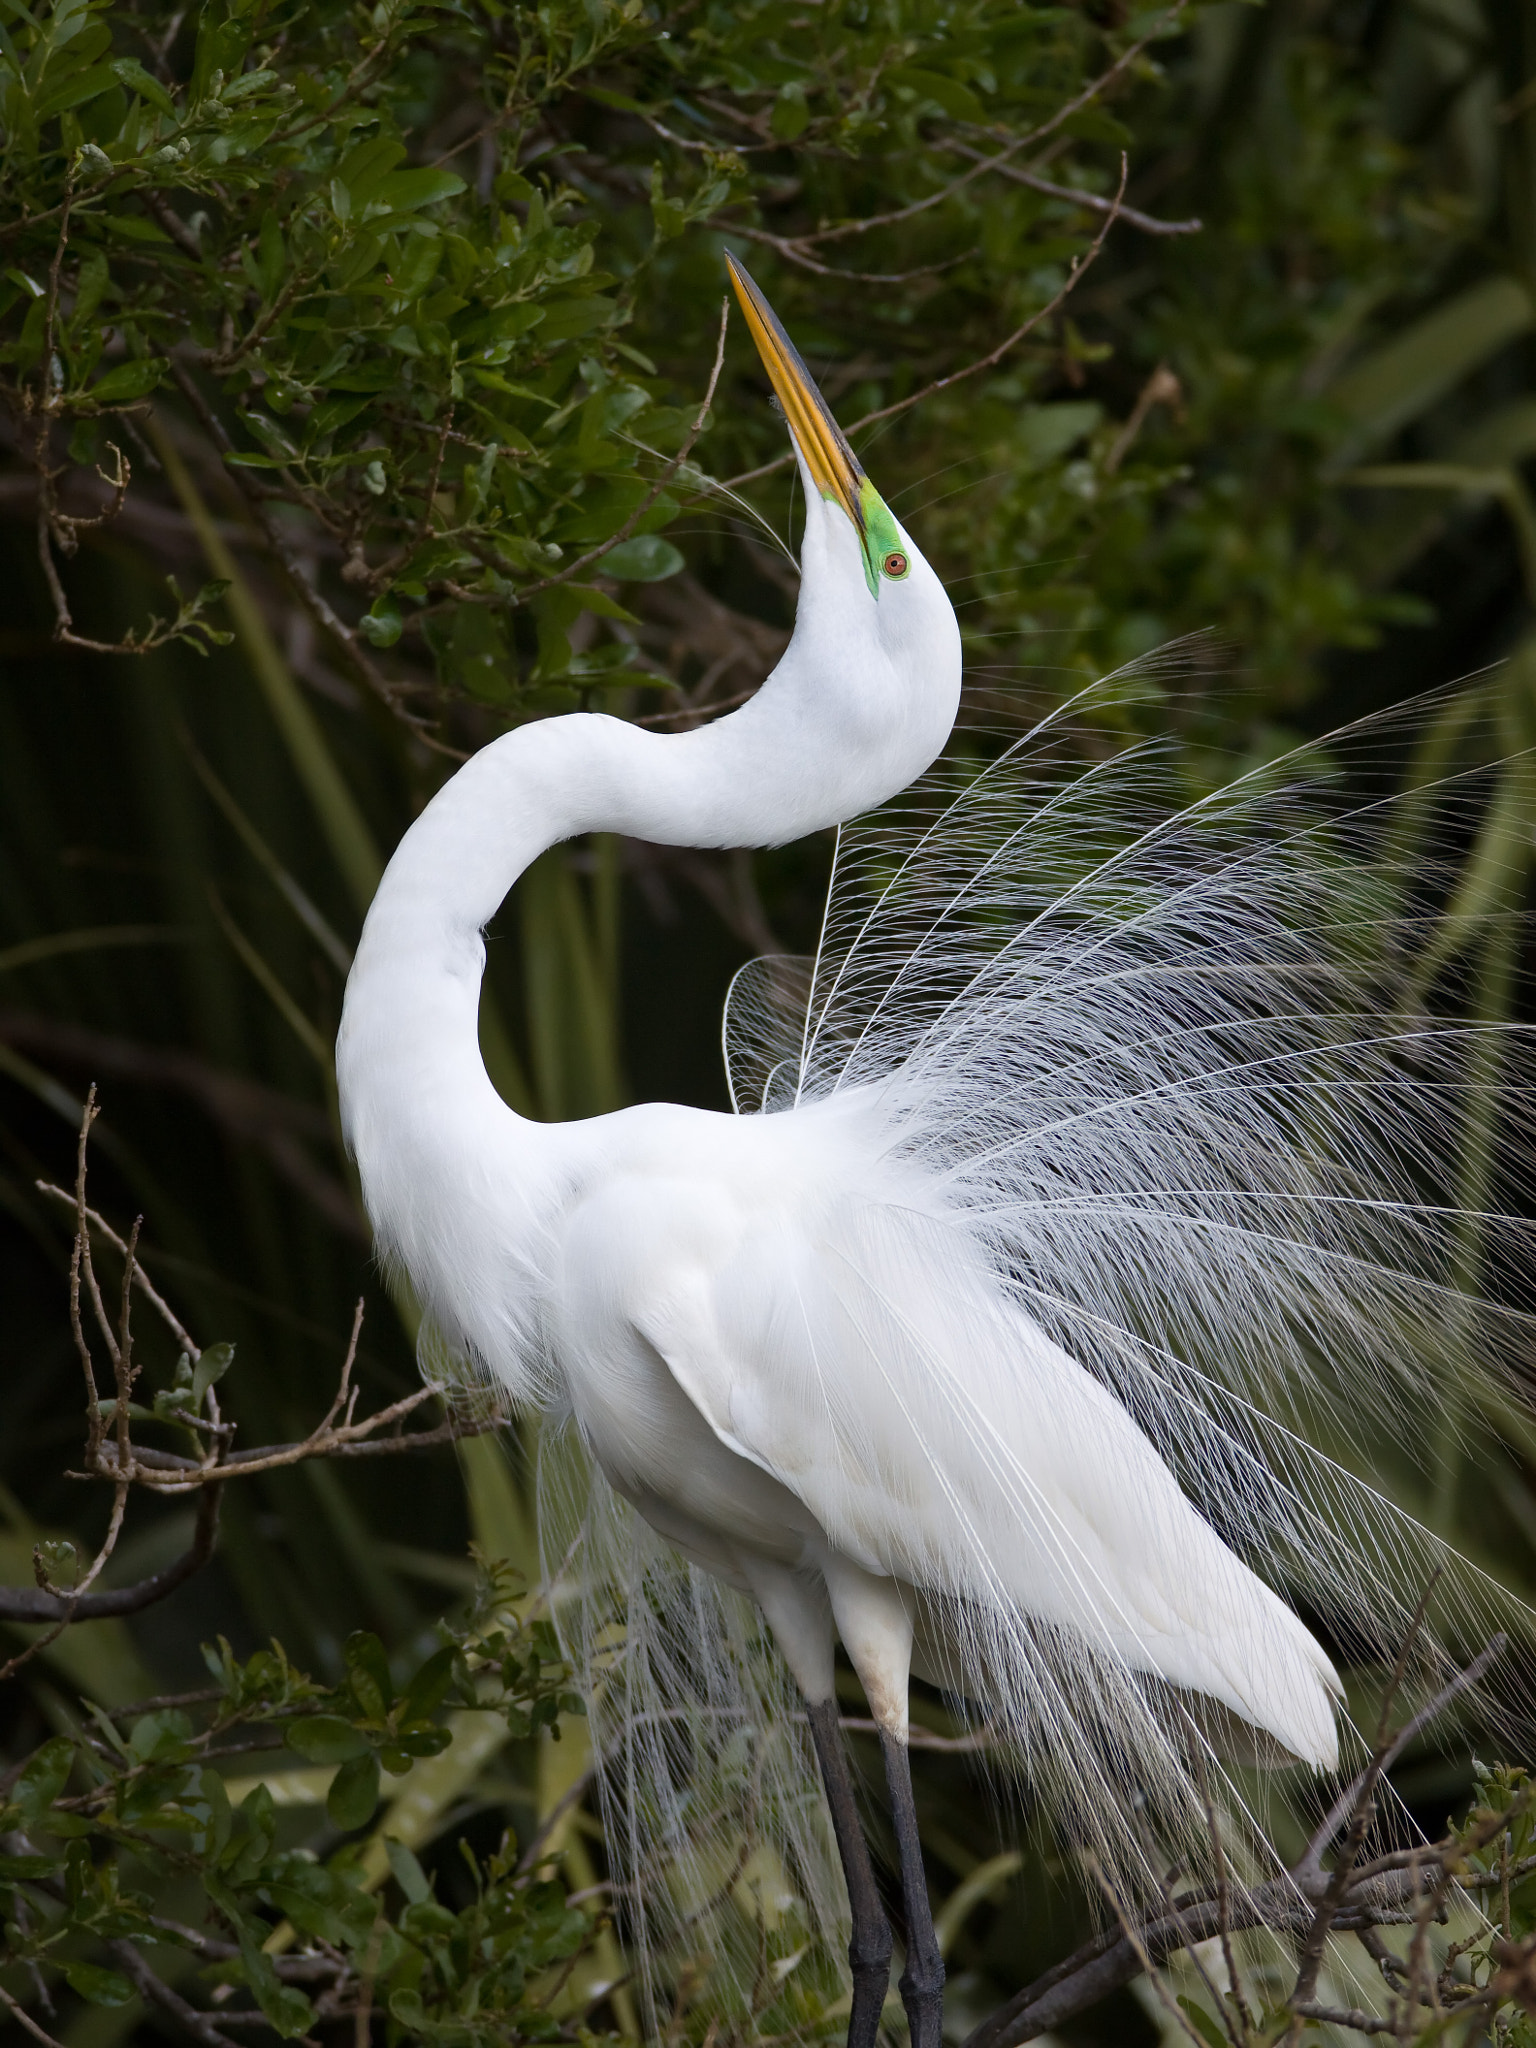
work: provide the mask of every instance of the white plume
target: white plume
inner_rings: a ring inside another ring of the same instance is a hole
[[[1464,1139],[1496,1110],[1502,1166],[1522,1172],[1531,1128],[1519,1033],[1431,1015],[1414,979],[1445,885],[1425,847],[1454,845],[1487,796],[1477,771],[1389,802],[1425,720],[1424,707],[1367,722],[1190,801],[1171,744],[1111,744],[1079,700],[987,764],[951,760],[883,812],[843,829],[816,958],[755,961],[737,976],[726,1008],[724,1049],[741,1117],[834,1116],[868,1161],[868,1196],[833,1232],[850,1277],[837,1305],[876,1354],[908,1353],[890,1386],[924,1444],[954,1436],[991,1475],[998,1516],[1042,1520],[1003,1420],[1026,1396],[1018,1331],[1028,1327],[1081,1365],[1152,1443],[1201,1517],[1349,1665],[1392,1659],[1436,1571],[1424,1665],[1479,1647],[1515,1604],[1395,1503],[1372,1462],[1389,1455],[1432,1476],[1487,1399],[1525,1399],[1533,1324],[1499,1299],[1526,1238],[1518,1220],[1467,1204]],[[827,1926],[840,1894],[796,1696],[754,1607],[667,1546],[584,1469],[545,1517],[552,1557],[573,1541],[586,1597],[567,1639],[592,1681],[612,1849],[638,1947],[665,1971],[701,1949],[744,1984],[752,1977],[749,1879],[789,1886]],[[1026,1782],[1132,1894],[1153,1886],[1170,1850],[1199,1859],[1221,1756],[1278,1746],[1206,1687],[1153,1678],[1117,1630],[1022,1610],[997,1573],[987,1519],[956,1499],[950,1552],[914,1567],[925,1671],[995,1735],[997,1768]],[[949,1280],[947,1338],[912,1327],[900,1272],[931,1292]],[[871,1448],[832,1392],[819,1416],[853,1471]],[[1261,1815],[1249,1810],[1227,1852],[1269,1876]],[[969,1307],[965,1276],[983,1268],[1009,1341]],[[1111,681],[1123,696],[1155,663]]]

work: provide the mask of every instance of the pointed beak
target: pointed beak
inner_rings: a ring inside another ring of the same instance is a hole
[[[865,476],[847,441],[823,399],[795,347],[759,288],[741,265],[727,251],[726,259],[738,300],[765,367],[785,413],[800,452],[820,493],[842,505],[863,542],[866,520],[861,491]]]

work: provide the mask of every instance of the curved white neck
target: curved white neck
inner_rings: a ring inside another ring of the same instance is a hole
[[[439,791],[399,844],[368,915],[348,984],[336,1054],[342,1119],[383,1255],[402,1261],[425,1305],[451,1337],[485,1354],[528,1340],[515,1277],[537,1270],[536,1241],[583,1170],[593,1125],[533,1125],[515,1116],[488,1080],[477,1039],[485,925],[531,860],[558,841],[599,829],[662,843],[707,847],[776,844],[848,818],[900,790],[939,753],[952,723],[959,684],[959,643],[952,610],[926,562],[913,565],[929,581],[879,618],[865,590],[853,529],[841,511],[816,504],[808,517],[796,631],[784,657],[756,697],[732,714],[690,734],[661,736],[605,716],[573,715],[522,727],[482,750]],[[477,1309],[464,1301],[466,1268],[473,1264],[508,1281]]]

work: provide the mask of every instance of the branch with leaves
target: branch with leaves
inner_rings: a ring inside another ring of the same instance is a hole
[[[334,1396],[324,1416],[304,1438],[286,1444],[236,1449],[234,1425],[222,1417],[216,1389],[235,1357],[228,1342],[199,1347],[144,1269],[139,1253],[140,1218],[123,1238],[86,1200],[89,1132],[99,1113],[94,1085],[88,1093],[77,1145],[74,1189],[39,1182],[40,1193],[71,1208],[76,1222],[69,1272],[69,1323],[86,1387],[86,1437],[80,1478],[104,1480],[114,1489],[112,1509],[103,1542],[82,1574],[72,1545],[56,1542],[37,1545],[33,1556],[37,1588],[0,1587],[0,1621],[56,1624],[0,1668],[3,1680],[51,1644],[72,1622],[137,1613],[169,1596],[207,1562],[213,1551],[221,1489],[230,1481],[322,1459],[401,1455],[483,1434],[505,1420],[487,1392],[428,1385],[362,1418],[356,1414],[359,1391],[353,1379],[364,1309],[357,1305]],[[92,1591],[121,1537],[129,1495],[135,1486],[157,1495],[197,1494],[198,1506],[191,1544],[173,1564],[129,1586]],[[132,1305],[136,1295],[146,1300],[181,1349],[171,1386],[158,1390],[148,1404],[134,1398],[142,1371],[134,1352]],[[122,1263],[115,1313],[109,1311],[97,1270],[92,1240],[108,1245]],[[174,1452],[135,1440],[134,1425],[164,1425],[192,1446]],[[444,1420],[426,1429],[404,1429],[406,1420],[434,1400],[448,1407]],[[90,1326],[110,1365],[113,1393],[103,1397]]]

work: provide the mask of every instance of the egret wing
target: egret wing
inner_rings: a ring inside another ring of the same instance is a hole
[[[1164,1461],[1120,1404],[1014,1304],[961,1227],[921,1211],[916,1187],[889,1195],[828,1204],[745,1235],[731,1260],[652,1288],[635,1321],[721,1445],[768,1473],[808,1508],[832,1548],[874,1573],[902,1579],[971,1632],[981,1631],[1005,1690],[1032,1683],[1017,1667],[1040,1662],[1043,1629],[1058,1655],[1208,1695],[1297,1754],[1325,1763],[1333,1757],[1333,1669],[1304,1627],[1191,1507]]]

